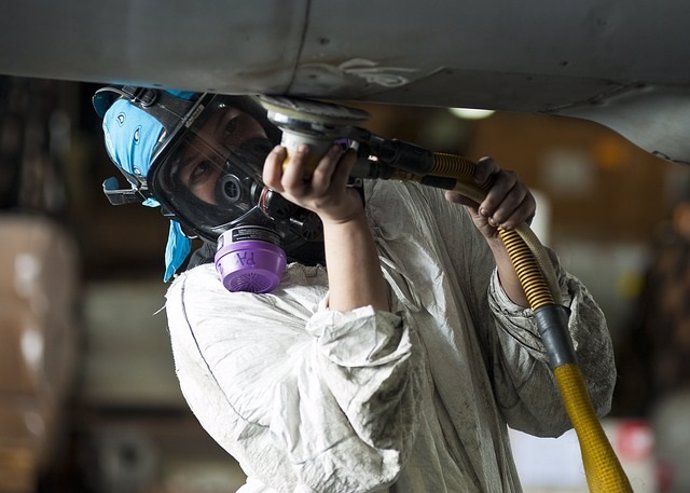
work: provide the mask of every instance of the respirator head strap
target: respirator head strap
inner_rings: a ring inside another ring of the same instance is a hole
[[[156,89],[151,89],[143,87],[127,86],[123,86],[120,91],[131,100],[131,102],[143,108],[147,108],[153,105],[157,101],[160,91]]]
[[[109,177],[103,181],[102,186],[103,192],[110,204],[116,206],[143,202],[153,197],[145,184],[137,184],[130,182],[131,188],[121,188],[119,182],[116,177]]]

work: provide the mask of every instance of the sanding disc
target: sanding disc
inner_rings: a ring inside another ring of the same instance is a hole
[[[368,119],[370,115],[365,111],[335,104],[300,98],[261,95],[259,100],[263,107],[269,111],[268,118],[277,123],[289,123],[289,120],[297,120],[325,125],[345,126],[358,124]]]

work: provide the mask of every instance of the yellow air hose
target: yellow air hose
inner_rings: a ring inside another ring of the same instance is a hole
[[[545,343],[551,366],[567,413],[578,438],[588,487],[592,493],[618,493],[633,492],[630,483],[596,415],[580,369],[575,360],[567,327],[567,318],[552,313],[561,309],[561,297],[553,266],[546,251],[526,223],[513,230],[499,229],[499,236],[505,245],[530,306],[535,312],[539,325],[545,318],[549,327],[540,333]],[[454,186],[445,188],[457,191],[477,203],[482,201],[490,185],[476,186],[472,179],[475,163],[454,154],[433,153],[434,166],[427,175],[421,176],[402,171],[396,171],[391,178],[430,184],[426,178],[435,177],[456,179]]]

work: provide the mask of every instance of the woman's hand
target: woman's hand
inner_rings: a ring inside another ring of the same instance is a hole
[[[536,202],[530,191],[518,178],[515,172],[502,169],[492,158],[486,157],[478,161],[473,178],[476,184],[480,185],[489,180],[494,180],[492,185],[481,204],[477,204],[454,191],[446,191],[446,199],[455,203],[460,203],[466,206],[475,225],[485,237],[491,242],[498,238],[498,226],[508,230],[513,229],[523,222],[530,223],[536,211]]]
[[[508,297],[515,303],[524,307],[528,307],[528,302],[505,246],[498,236],[498,227],[510,230],[524,222],[530,223],[536,211],[536,202],[530,191],[518,178],[515,172],[502,170],[492,158],[481,158],[478,163],[473,178],[477,185],[481,185],[489,180],[494,180],[483,201],[478,205],[457,192],[451,191],[446,192],[446,199],[452,202],[465,205],[475,225],[486,239],[496,262],[500,283]]]
[[[389,310],[388,292],[384,281],[374,240],[364,210],[364,205],[357,191],[347,186],[348,177],[356,160],[356,154],[353,150],[345,151],[335,144],[318,163],[310,179],[305,180],[304,175],[308,163],[309,149],[305,146],[300,147],[283,170],[283,163],[287,155],[285,148],[278,146],[270,153],[265,162],[263,177],[264,183],[290,201],[316,213],[323,222],[324,244],[329,282],[329,306],[332,310],[345,311],[369,305],[378,310]]]
[[[338,145],[331,146],[328,151],[319,161],[309,180],[304,178],[308,163],[310,150],[307,145],[301,145],[290,157],[287,166],[283,170],[283,164],[287,156],[287,150],[281,146],[276,146],[266,159],[263,171],[263,180],[265,185],[277,192],[290,201],[317,214],[324,224],[346,222],[362,214],[363,210],[363,203],[358,193],[346,185],[357,154],[352,150],[345,151]]]

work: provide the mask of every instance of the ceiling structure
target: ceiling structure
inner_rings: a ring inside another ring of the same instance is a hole
[[[581,0],[577,2],[452,0],[423,2],[340,0],[253,0],[249,3],[230,0],[123,0],[119,2],[96,0],[26,0],[5,5],[0,21],[0,74],[102,83],[119,83],[235,94],[274,94],[425,106],[468,107],[555,114],[589,119],[606,125],[648,151],[674,161],[690,163],[690,67],[689,3],[682,0],[653,1]]]

